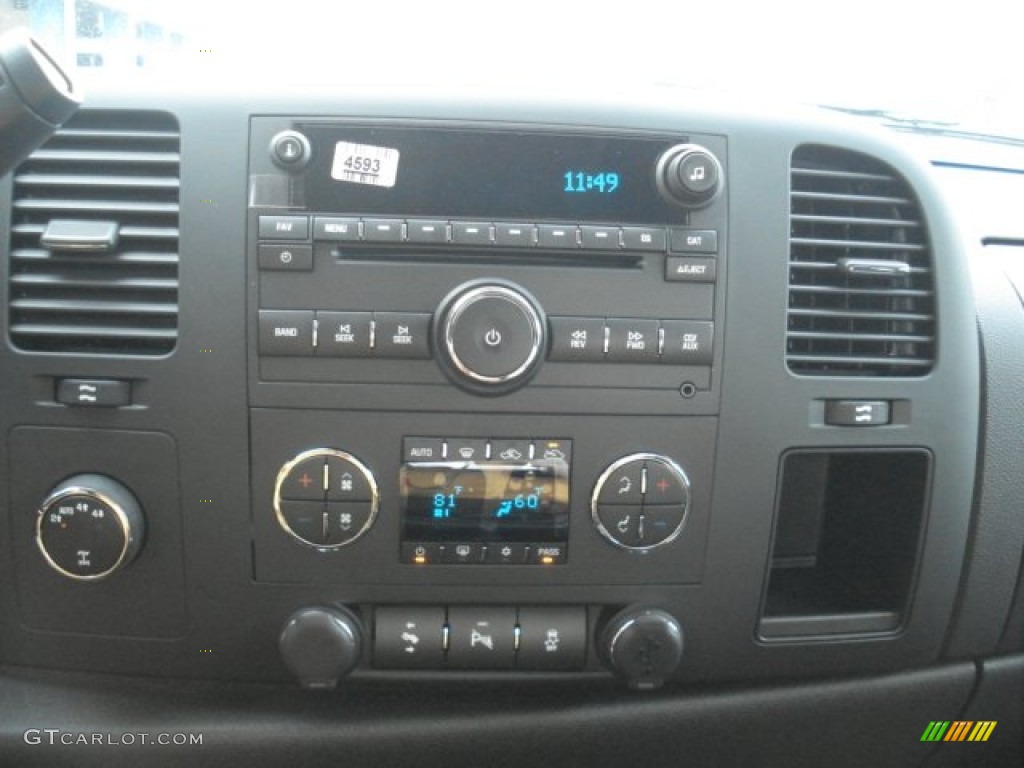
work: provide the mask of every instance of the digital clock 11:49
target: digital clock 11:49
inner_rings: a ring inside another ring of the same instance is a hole
[[[612,193],[618,189],[620,182],[619,173],[604,171],[594,173],[575,170],[568,170],[563,176],[565,183],[564,191],[571,193],[596,192],[601,193]]]

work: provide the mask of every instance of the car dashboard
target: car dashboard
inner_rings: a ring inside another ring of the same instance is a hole
[[[671,89],[627,96],[443,95],[422,90],[298,90],[290,94],[101,92],[0,184],[5,343],[0,350],[5,525],[0,528],[0,752],[9,763],[96,765],[124,755],[141,762],[422,764],[563,764],[1006,765],[1020,763],[1024,657],[1020,451],[1023,225],[1006,201],[1021,190],[1021,149],[922,137],[824,110],[736,104]],[[201,745],[150,744],[136,735],[166,733],[203,735]]]

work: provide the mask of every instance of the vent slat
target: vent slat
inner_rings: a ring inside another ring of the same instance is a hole
[[[792,317],[811,317],[820,318],[845,319],[885,320],[919,322],[923,323],[932,321],[932,314],[916,314],[900,312],[880,312],[869,310],[864,311],[832,309],[804,309],[791,307],[788,314]]]
[[[137,265],[178,267],[178,253],[134,251],[124,251],[116,253],[96,255],[77,253],[65,256],[42,249],[16,249],[11,252],[12,262],[22,262],[60,265],[62,269],[71,266],[85,266],[97,264],[116,267],[122,265],[133,268]]]
[[[87,289],[158,290],[176,290],[178,286],[177,278],[133,278],[127,277],[109,278],[101,276],[76,276],[41,274],[22,274],[12,274],[10,281],[12,286],[53,288],[67,290]]]
[[[921,222],[896,218],[862,217],[826,215],[799,214],[793,213],[790,221],[801,223],[814,224],[835,224],[845,226],[868,226],[891,227],[914,229],[921,227]]]
[[[146,339],[172,341],[177,338],[177,329],[131,326],[126,325],[114,327],[91,325],[70,325],[20,323],[12,326],[11,331],[14,335],[45,337],[61,336],[79,339]]]
[[[178,203],[171,203],[144,201],[112,200],[92,199],[86,200],[33,198],[16,200],[13,206],[15,211],[38,212],[57,212],[61,213],[74,212],[107,212],[135,214],[166,215],[177,215],[179,210]]]
[[[82,110],[14,172],[9,277],[9,335],[16,348],[40,352],[116,355],[161,355],[173,350],[177,340],[180,140],[175,119],[166,113]],[[51,220],[66,218],[117,223],[119,240],[110,252],[84,253],[48,250],[40,240]]]
[[[176,190],[180,187],[178,178],[162,177],[148,177],[117,175],[105,176],[84,176],[76,174],[44,173],[26,173],[15,176],[15,183],[27,187],[60,188],[67,187],[84,189],[89,188],[122,188],[162,190]]]
[[[95,139],[107,141],[117,144],[121,144],[137,140],[156,141],[177,144],[178,138],[177,132],[171,131],[143,130],[105,130],[64,128],[60,133],[61,138],[65,140],[91,140]]]
[[[178,166],[181,158],[177,152],[77,150],[53,149],[39,149],[29,159],[31,163],[64,164],[71,166],[78,164],[101,164],[109,166],[132,165],[155,165]]]
[[[910,251],[927,252],[927,248],[924,244],[871,241],[844,240],[798,237],[791,237],[790,242],[794,245],[816,248],[833,248],[867,250],[876,250],[889,252]]]
[[[871,204],[898,206],[911,206],[912,202],[909,198],[866,195],[859,195],[855,193],[844,194],[793,190],[791,194],[792,199],[811,202],[820,201],[836,203]]]
[[[107,301],[92,301],[81,299],[72,300],[46,299],[13,299],[9,304],[18,311],[71,314],[127,314],[160,315],[168,317],[175,317],[178,309],[174,303],[127,302]]]
[[[177,227],[163,227],[128,225],[123,225],[119,231],[121,243],[127,239],[164,240],[177,241],[179,237],[179,231]],[[26,222],[21,222],[12,226],[12,234],[28,237],[39,237],[45,230],[45,224]]]
[[[932,360],[913,357],[871,357],[865,356],[857,359],[861,364],[867,366],[876,366],[880,368],[897,368],[930,369],[932,365]],[[813,368],[825,366],[835,366],[832,375],[848,375],[848,370],[850,363],[849,357],[839,356],[790,354],[788,358],[793,362],[803,364]],[[923,375],[919,372],[910,375]],[[908,375],[904,373],[898,375]]]
[[[912,189],[893,169],[873,157],[836,148],[808,145],[797,148],[792,159],[789,278],[790,282],[786,359],[789,369],[798,374],[820,376],[923,376],[934,365],[936,332],[934,276],[923,219]],[[867,275],[843,268],[851,257],[898,262],[910,271]]]
[[[837,341],[859,341],[905,343],[932,343],[935,339],[930,335],[888,334],[876,334],[852,332],[848,333],[804,332],[790,330],[787,335],[792,339],[817,339]]]
[[[869,181],[889,183],[895,181],[891,175],[830,169],[822,168],[802,168],[794,167],[792,171],[793,177],[815,177],[825,179],[838,179],[846,181]]]
[[[887,287],[877,288],[848,288],[821,284],[823,285],[790,285],[790,294],[800,294],[846,296],[897,297],[927,298],[933,296],[933,291],[924,289],[894,288]]]
[[[818,261],[791,261],[789,265],[790,269],[832,272],[840,273],[840,268],[836,262]],[[920,275],[931,275],[931,268],[917,267],[911,266],[909,276]]]

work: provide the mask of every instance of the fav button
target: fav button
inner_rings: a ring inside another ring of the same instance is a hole
[[[258,231],[260,239],[293,240],[306,240],[309,235],[309,219],[305,216],[271,216],[265,215],[259,217]]]

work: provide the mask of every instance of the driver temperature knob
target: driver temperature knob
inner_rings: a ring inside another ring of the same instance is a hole
[[[681,662],[683,651],[683,631],[677,620],[670,614],[660,609],[637,607],[627,609],[612,618],[603,631],[600,646],[603,652],[606,665],[633,688],[652,689],[660,687],[676,670]]]
[[[435,329],[435,346],[440,352],[441,363],[446,373],[455,383],[477,394],[504,394],[522,386],[533,376],[543,357],[546,321],[538,303],[523,289],[515,284],[496,280],[482,280],[464,284],[451,293],[439,307]]]

